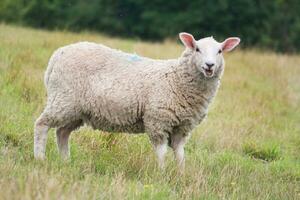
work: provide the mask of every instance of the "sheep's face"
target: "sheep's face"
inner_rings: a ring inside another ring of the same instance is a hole
[[[205,77],[213,77],[216,73],[218,71],[222,70],[224,61],[223,56],[223,52],[227,52],[232,50],[240,43],[240,39],[236,37],[232,37],[227,39],[221,43],[217,42],[213,37],[209,37],[201,39],[196,41],[192,35],[187,33],[180,33],[180,38],[183,43],[188,49],[191,62],[195,65],[200,72],[203,73]]]

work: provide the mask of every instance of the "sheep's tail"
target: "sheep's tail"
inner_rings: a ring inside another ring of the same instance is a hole
[[[46,87],[48,86],[48,82],[53,68],[53,65],[50,65],[50,61],[47,68],[47,69],[45,73],[44,79],[44,83]]]
[[[50,76],[53,70],[53,68],[55,65],[55,64],[57,61],[60,54],[60,49],[59,49],[55,51],[49,60],[47,68],[45,74],[44,79],[44,83],[47,88],[48,85],[48,81],[49,83]]]

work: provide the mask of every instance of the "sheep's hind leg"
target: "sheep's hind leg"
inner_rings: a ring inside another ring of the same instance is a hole
[[[49,119],[45,113],[42,113],[40,117],[36,120],[34,130],[34,155],[35,159],[39,159],[42,160],[45,158],[45,154],[47,138],[48,131],[51,125]]]
[[[73,122],[63,127],[61,127],[56,130],[57,142],[57,146],[60,154],[63,160],[65,160],[69,159],[70,155],[69,141],[69,137],[72,131],[76,129],[82,125],[82,121],[80,120]]]

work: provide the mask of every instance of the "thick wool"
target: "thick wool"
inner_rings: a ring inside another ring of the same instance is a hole
[[[156,60],[126,53],[98,44],[86,42],[81,42],[60,48],[54,53],[49,62],[45,77],[45,83],[47,91],[47,104],[43,112],[36,122],[35,129],[35,158],[44,158],[48,128],[57,127],[57,139],[59,149],[63,157],[69,157],[68,140],[71,131],[86,123],[95,129],[106,131],[134,133],[147,133],[157,152],[164,143],[168,143],[174,150],[179,147],[177,154],[182,154],[184,144],[192,129],[202,121],[207,114],[208,106],[217,92],[224,67],[223,57],[221,64],[215,72],[213,77],[208,78],[198,70],[194,58],[192,49],[187,48],[178,59],[164,60]],[[179,162],[183,160],[183,156],[178,156]]]

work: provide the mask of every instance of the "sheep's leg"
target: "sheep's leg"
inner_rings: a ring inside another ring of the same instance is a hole
[[[34,155],[35,159],[39,159],[43,160],[45,158],[45,154],[47,138],[48,131],[50,127],[49,121],[45,115],[43,114],[36,120],[34,130]]]
[[[70,156],[69,142],[69,137],[72,131],[79,127],[82,123],[82,121],[79,121],[71,123],[69,125],[62,127],[58,128],[56,132],[57,140],[57,146],[60,154],[63,160],[67,160]]]
[[[164,169],[164,164],[165,156],[167,152],[168,142],[167,136],[169,136],[166,133],[157,131],[158,132],[150,131],[149,130],[148,134],[155,151],[157,157],[158,165],[160,169]]]
[[[185,142],[183,140],[179,140],[181,141],[178,141],[176,145],[174,145],[173,149],[176,161],[177,161],[177,164],[180,170],[184,170],[185,164],[184,150],[184,146]]]
[[[146,131],[147,132],[155,151],[158,161],[158,166],[162,169],[164,169],[164,166],[165,156],[167,152],[168,142],[169,133],[171,132],[172,128],[170,125],[169,118],[167,114],[165,117],[166,121],[161,120],[164,116],[162,115],[166,113],[160,113],[160,118],[158,119],[156,115],[160,111],[156,112],[152,109],[150,115],[145,114],[144,119],[144,123]],[[154,117],[152,116],[155,115]]]
[[[155,143],[154,146],[155,151],[158,161],[158,165],[160,169],[164,169],[165,161],[165,156],[167,152],[167,143],[168,142],[164,141],[160,143]]]
[[[184,146],[185,145],[187,138],[187,136],[185,136],[182,134],[175,134],[171,136],[171,143],[170,145],[173,150],[175,158],[177,162],[177,164],[181,172],[182,170],[182,173],[185,167]]]

